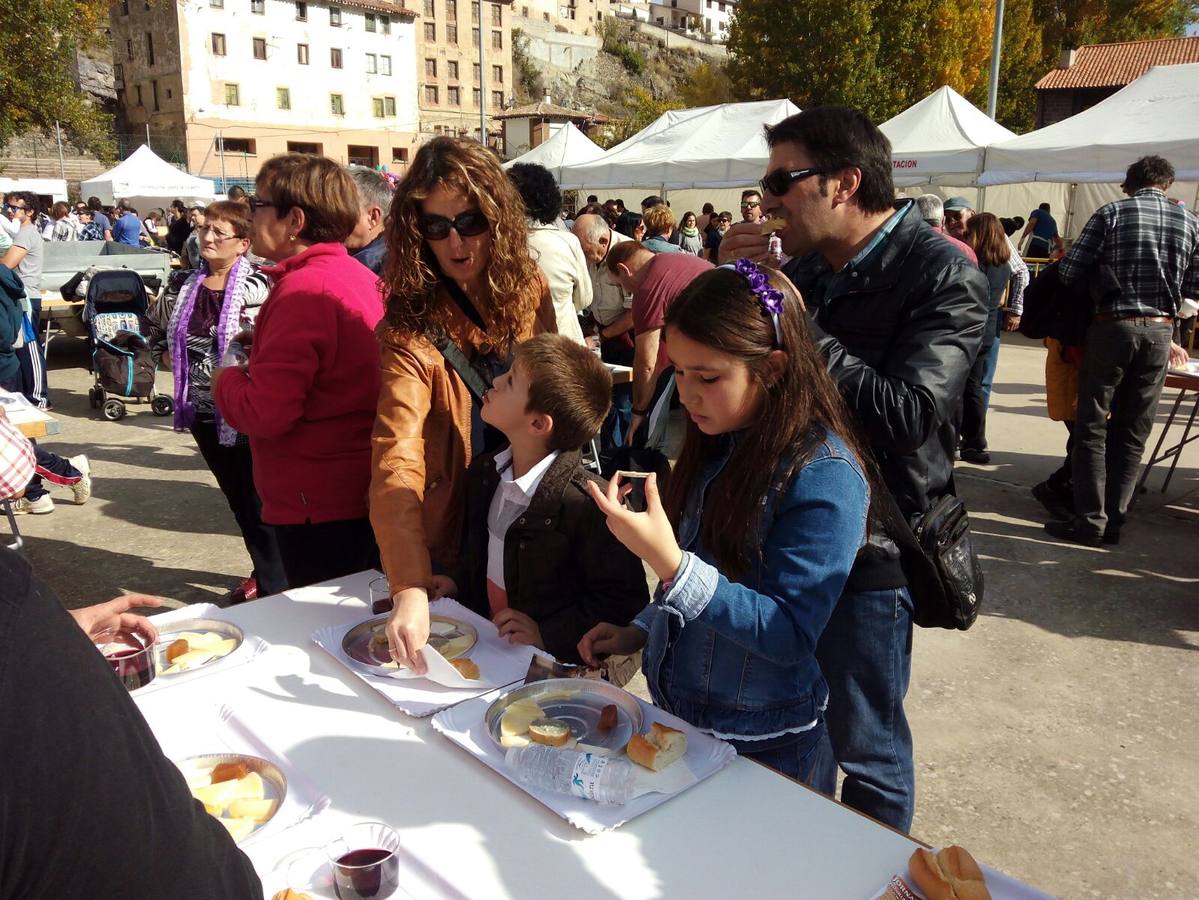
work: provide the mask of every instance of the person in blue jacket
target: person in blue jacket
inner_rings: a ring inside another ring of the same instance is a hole
[[[697,277],[674,302],[666,315],[665,340],[688,418],[684,445],[663,499],[652,474],[645,483],[646,512],[634,512],[625,502],[630,489],[618,475],[605,493],[590,489],[615,535],[657,573],[661,583],[653,603],[628,627],[598,624],[579,641],[580,657],[593,666],[601,654],[628,654],[644,648],[643,668],[654,702],[707,733],[730,742],[742,753],[830,795],[835,788],[836,766],[823,719],[829,693],[815,656],[816,645],[842,592],[867,529],[871,493],[865,457],[837,389],[810,337],[801,298],[782,274],[743,259]]]

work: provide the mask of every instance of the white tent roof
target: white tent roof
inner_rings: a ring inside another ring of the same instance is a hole
[[[728,104],[691,110],[676,111],[672,121],[662,117],[642,132],[590,163],[562,167],[561,187],[591,189],[637,187],[671,189],[739,187],[755,184],[764,174],[769,154],[763,130],[764,125],[777,123],[800,110],[788,100]]]
[[[994,121],[949,86],[943,86],[914,105],[878,126],[892,144],[893,173],[897,186],[928,184],[970,185],[982,170],[985,146],[1017,137],[1014,133]]]
[[[1121,182],[1129,165],[1144,155],[1162,155],[1174,165],[1178,182],[1199,180],[1199,63],[1155,67],[1107,99],[1067,119],[989,148],[980,185],[1037,181],[1058,182]]]
[[[213,182],[207,179],[196,177],[180,170],[158,157],[148,146],[143,144],[126,159],[109,171],[81,183],[80,189],[83,196],[98,196],[103,204],[112,204],[124,197],[135,201],[139,198],[168,201],[175,198],[185,200],[212,200],[215,193]]]
[[[543,166],[553,173],[555,179],[560,180],[562,166],[590,162],[604,155],[604,150],[593,142],[572,123],[567,123],[548,140],[524,154],[504,164],[505,169],[519,163],[530,163]]]

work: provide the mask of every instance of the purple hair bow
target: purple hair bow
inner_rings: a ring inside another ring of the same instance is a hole
[[[746,278],[762,309],[770,317],[774,327],[777,344],[781,350],[783,344],[781,332],[780,316],[783,312],[784,294],[771,286],[767,275],[752,261],[746,258],[741,258],[736,261],[733,267],[736,272]]]

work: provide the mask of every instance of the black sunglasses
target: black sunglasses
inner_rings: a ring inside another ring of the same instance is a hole
[[[783,197],[795,182],[802,180],[813,175],[823,175],[822,171],[816,168],[806,168],[795,170],[779,169],[769,173],[759,183],[764,192],[776,197]]]
[[[460,214],[452,220],[442,216],[426,215],[420,221],[418,227],[423,238],[427,240],[439,241],[448,237],[451,229],[455,230],[461,238],[477,236],[489,230],[490,224],[485,215],[478,211],[468,211]]]
[[[245,198],[248,204],[252,213],[261,208],[270,208],[275,206],[275,203],[268,201],[264,201],[252,196]]]

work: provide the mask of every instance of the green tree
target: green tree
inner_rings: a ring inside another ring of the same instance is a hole
[[[33,128],[53,129],[56,122],[60,123],[67,137],[79,147],[110,159],[113,145],[111,120],[78,90],[70,75],[70,63],[76,52],[89,44],[107,19],[110,5],[103,0],[38,0],[0,4],[0,110],[0,149],[16,135]]]
[[[671,101],[655,99],[649,90],[641,86],[634,86],[630,92],[628,100],[624,104],[626,111],[625,117],[613,123],[597,142],[606,149],[627,139],[650,124],[668,110],[684,108],[687,104],[678,99]]]
[[[701,61],[692,68],[681,86],[680,93],[683,105],[687,107],[699,107],[732,102],[737,99],[725,64]]]

